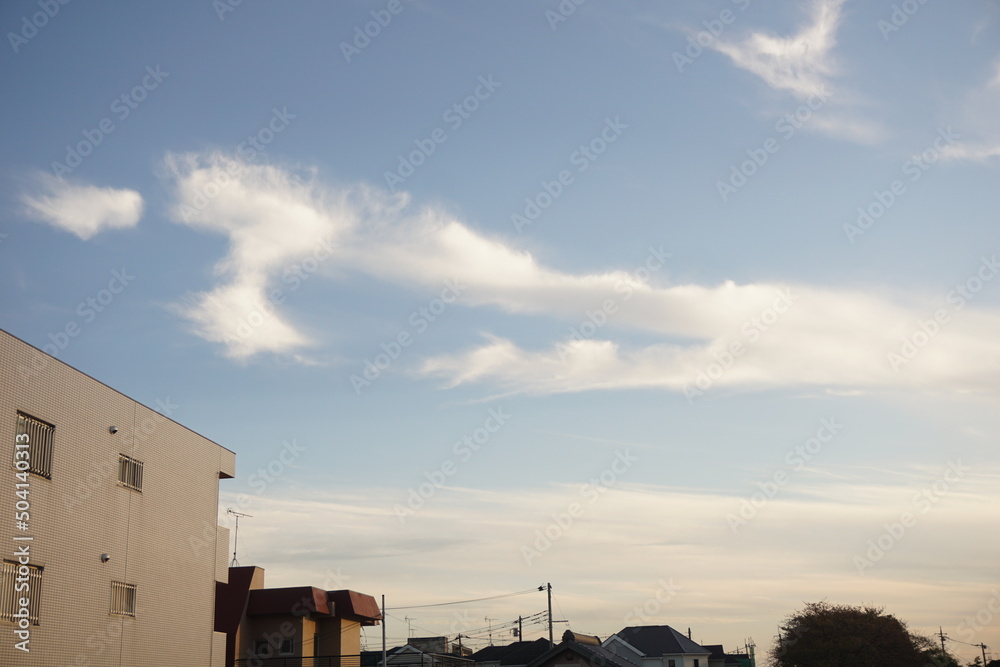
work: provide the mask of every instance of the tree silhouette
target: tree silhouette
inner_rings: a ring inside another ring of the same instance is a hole
[[[945,653],[928,638],[910,632],[904,622],[885,612],[883,608],[868,605],[859,607],[832,604],[823,601],[807,604],[805,608],[790,615],[780,627],[779,641],[770,649],[771,663],[777,667],[948,667],[957,664],[951,656]]]

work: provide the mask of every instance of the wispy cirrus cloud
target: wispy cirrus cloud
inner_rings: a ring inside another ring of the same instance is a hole
[[[34,175],[31,191],[23,194],[21,200],[31,218],[74,234],[85,241],[105,230],[135,227],[142,216],[144,205],[143,198],[138,192],[128,189],[119,189],[75,183],[43,173]]]
[[[477,384],[506,393],[546,394],[606,389],[657,388],[670,390],[814,386],[839,392],[903,387],[931,391],[997,392],[1000,363],[994,339],[1000,324],[1000,311],[974,303],[947,285],[936,295],[923,296],[789,283],[669,284],[665,275],[650,277],[635,268],[574,274],[549,267],[508,240],[476,231],[437,207],[412,210],[406,197],[363,186],[327,186],[314,174],[304,181],[275,166],[244,163],[230,157],[214,154],[169,158],[169,171],[175,182],[174,214],[179,222],[229,237],[229,252],[215,265],[220,283],[176,306],[201,338],[222,344],[226,355],[243,361],[267,352],[296,357],[324,340],[296,325],[294,307],[268,300],[285,266],[326,248],[321,269],[327,280],[357,274],[432,296],[448,279],[462,282],[461,307],[495,309],[498,317],[539,318],[564,322],[568,333],[540,347],[528,348],[510,338],[473,339],[456,351],[413,360],[407,369],[420,376],[439,378],[449,387]],[[981,286],[1000,273],[996,256],[971,259],[968,272]],[[651,246],[645,263],[637,258],[638,268],[668,261],[665,251]],[[252,332],[242,336],[239,327],[255,316]],[[198,198],[207,189],[215,196]]]
[[[730,57],[735,65],[758,76],[774,89],[790,93],[799,99],[807,99],[818,92],[829,88],[831,79],[841,71],[832,52],[836,44],[836,33],[842,18],[842,7],[845,0],[820,0],[812,4],[812,23],[804,26],[794,35],[781,37],[755,32],[743,41],[733,42],[721,39],[713,42],[711,47]]]
[[[970,557],[960,576],[952,563],[963,547],[961,537],[991,521],[1000,472],[989,466],[970,471],[942,495],[914,506],[913,495],[937,481],[950,464],[944,459],[936,466],[923,467],[892,465],[892,469],[834,467],[835,475],[804,468],[768,500],[753,481],[770,479],[773,470],[747,471],[747,482],[724,490],[660,484],[639,484],[623,478],[596,497],[582,494],[584,482],[492,491],[448,484],[436,490],[435,497],[400,524],[393,505],[406,503],[406,489],[386,487],[332,491],[319,489],[254,496],[251,511],[256,517],[247,541],[259,563],[281,562],[283,567],[267,571],[268,586],[319,585],[332,567],[350,577],[349,587],[365,592],[392,591],[388,605],[429,604],[520,590],[549,571],[562,573],[556,588],[560,603],[574,624],[605,636],[628,624],[622,620],[654,592],[660,580],[673,580],[680,592],[665,605],[647,611],[649,624],[684,618],[699,632],[733,632],[738,639],[752,618],[763,624],[776,621],[807,600],[819,600],[837,591],[838,599],[855,604],[874,597],[918,627],[936,627],[944,617],[953,625],[979,604],[996,571],[988,559]],[[915,524],[860,573],[853,557],[865,557],[870,545],[905,511],[915,516]],[[453,631],[454,609],[445,608],[436,616],[433,609],[422,609],[421,626],[444,634]],[[530,597],[490,602],[490,609],[514,618],[523,613]],[[998,537],[987,532],[977,554],[998,546]],[[238,494],[231,491],[220,506],[221,521]],[[405,635],[406,626],[390,619],[390,635]],[[428,556],[415,578],[412,565],[422,556]],[[566,510],[572,502],[581,508],[571,519]],[[608,562],[628,562],[628,568],[606,568]],[[527,608],[544,607],[542,594]],[[758,505],[745,508],[752,496]]]
[[[964,108],[964,125],[967,134],[973,134],[975,138],[971,141],[957,142],[946,147],[942,152],[942,157],[947,160],[958,161],[984,162],[1000,156],[1000,135],[995,120],[996,109],[1000,103],[1000,59],[994,63],[990,77],[982,86],[970,92],[963,104]]]
[[[790,36],[778,36],[758,31],[752,32],[742,40],[732,40],[722,37],[709,43],[709,47],[729,57],[734,65],[757,76],[773,90],[789,94],[798,101],[804,102],[819,96],[825,99],[823,111],[810,121],[809,126],[831,135],[845,138],[861,143],[871,143],[880,139],[884,132],[880,126],[856,113],[851,108],[857,101],[856,95],[844,89],[837,81],[843,74],[843,68],[836,55],[837,33],[843,21],[843,6],[846,0],[814,0],[810,7],[810,21]]]

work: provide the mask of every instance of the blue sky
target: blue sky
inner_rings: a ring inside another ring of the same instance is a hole
[[[770,645],[778,621],[806,601],[875,602],[926,632],[941,626],[958,640],[999,646],[995,514],[1000,461],[996,451],[1000,308],[995,215],[1000,144],[1000,5],[816,0],[772,6],[746,0],[705,3],[443,2],[244,3],[203,1],[164,5],[9,2],[2,7],[4,95],[0,326],[144,403],[167,406],[173,418],[237,452],[238,478],[222,484],[222,505],[254,515],[241,524],[239,562],[264,566],[271,585],[336,584],[389,598],[389,607],[490,596],[553,582],[561,617],[579,631],[605,635],[629,624],[670,623],[709,643]],[[477,630],[485,617],[507,620],[545,608],[541,594],[484,603],[459,622],[452,612],[401,611],[388,621],[390,637],[406,637],[405,613],[424,634]],[[956,642],[951,648],[971,658],[978,650]]]

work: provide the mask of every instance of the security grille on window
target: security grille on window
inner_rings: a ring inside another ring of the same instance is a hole
[[[136,585],[113,581],[111,591],[111,614],[126,616],[135,616],[136,590]]]
[[[282,656],[289,656],[293,655],[293,639],[283,639],[280,644],[278,653]]]
[[[119,469],[118,480],[119,484],[137,491],[142,491],[143,471],[143,463],[124,454],[119,454]]]
[[[51,472],[54,426],[46,423],[22,413],[18,412],[17,432],[14,459],[14,465],[18,470],[31,472],[46,478],[51,478]]]
[[[39,625],[39,611],[41,592],[42,568],[34,565],[24,565],[9,561],[3,561],[0,571],[0,620],[16,622],[23,618],[27,618],[33,625]],[[20,604],[23,598],[29,603],[24,607]]]

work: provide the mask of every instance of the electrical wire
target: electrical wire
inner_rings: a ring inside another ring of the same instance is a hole
[[[517,596],[544,590],[540,587],[517,592],[498,595],[474,599],[440,603],[417,605],[387,607],[386,609],[401,610],[436,607],[470,603]]]

